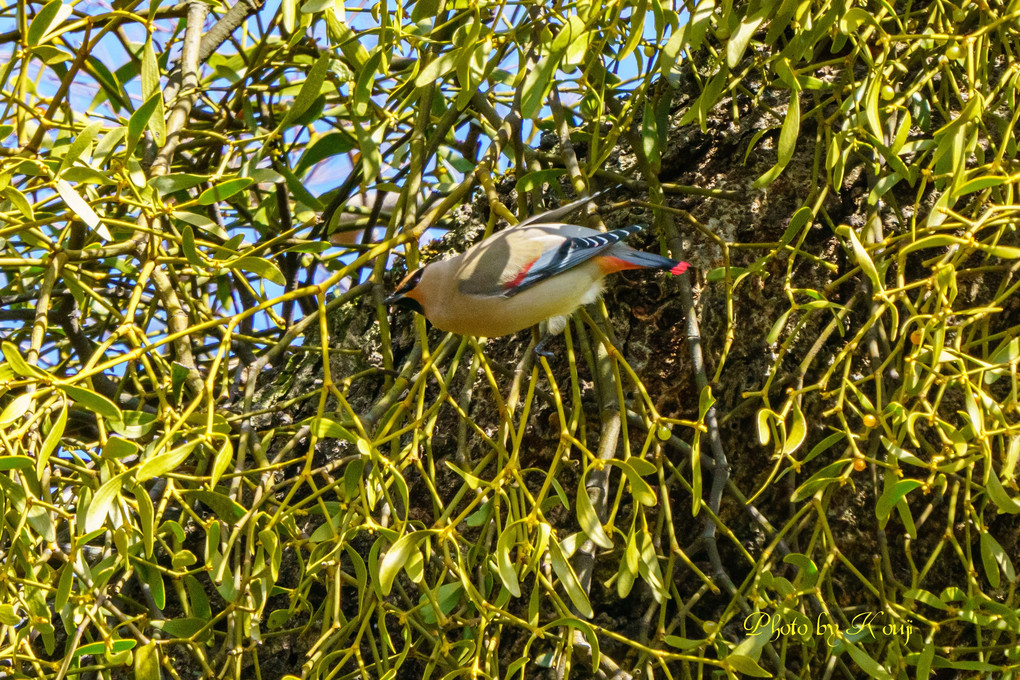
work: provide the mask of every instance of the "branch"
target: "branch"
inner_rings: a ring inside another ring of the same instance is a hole
[[[150,177],[158,177],[168,173],[182,131],[189,118],[193,102],[197,95],[198,75],[201,48],[202,30],[209,7],[201,2],[192,2],[189,6],[187,25],[182,51],[181,60],[164,91],[164,100],[169,104],[173,102],[174,106],[168,121],[165,142],[150,170]],[[179,97],[182,90],[185,94]]]

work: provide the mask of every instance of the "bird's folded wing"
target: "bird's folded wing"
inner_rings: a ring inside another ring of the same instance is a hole
[[[619,229],[589,236],[579,236],[567,238],[558,247],[547,250],[520,269],[514,277],[503,284],[504,288],[502,295],[506,297],[512,297],[549,278],[565,272],[594,257],[641,228],[638,224]]]

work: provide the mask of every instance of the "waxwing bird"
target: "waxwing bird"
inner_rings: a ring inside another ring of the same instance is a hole
[[[536,223],[530,220],[495,234],[454,257],[430,263],[408,274],[386,302],[418,311],[440,330],[466,335],[496,337],[511,334],[549,320],[548,332],[537,352],[548,338],[562,331],[568,318],[578,307],[595,301],[602,293],[604,276],[621,270],[652,268],[679,275],[688,270],[688,263],[637,250],[626,245],[621,241],[642,228],[636,225],[605,232],[560,222]]]

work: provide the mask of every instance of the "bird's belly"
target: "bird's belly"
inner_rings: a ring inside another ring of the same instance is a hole
[[[544,281],[512,297],[477,295],[461,295],[454,304],[445,304],[429,317],[433,324],[441,330],[467,335],[494,337],[511,334],[526,329],[552,317],[570,315],[580,306],[595,301],[602,291],[602,276],[597,267],[580,267]]]

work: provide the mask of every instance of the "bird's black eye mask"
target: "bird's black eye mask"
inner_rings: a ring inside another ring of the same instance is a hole
[[[399,309],[411,310],[423,315],[424,315],[424,310],[421,304],[417,301],[411,298],[406,297],[402,297],[392,301],[391,305]]]
[[[421,304],[416,300],[406,295],[416,288],[420,281],[424,268],[419,268],[405,277],[398,286],[393,295],[386,299],[385,304],[394,306],[400,309],[405,309],[412,310],[424,315],[424,310]]]

